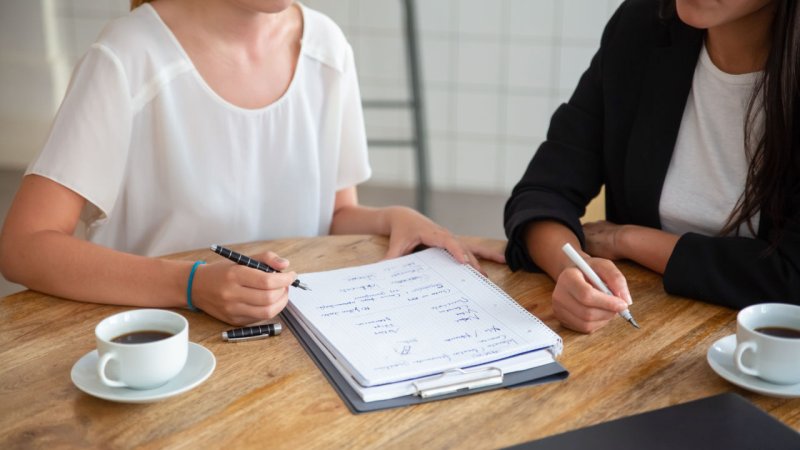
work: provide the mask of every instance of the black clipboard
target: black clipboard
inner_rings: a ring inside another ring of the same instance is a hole
[[[505,374],[502,383],[469,389],[459,390],[455,392],[425,398],[415,395],[409,395],[392,399],[369,402],[364,402],[358,393],[354,390],[333,365],[327,356],[299,324],[290,311],[284,310],[281,314],[283,321],[295,336],[305,350],[322,372],[353,414],[375,411],[452,398],[482,392],[500,387],[513,388],[559,381],[568,378],[569,372],[557,362],[552,363],[526,370]]]

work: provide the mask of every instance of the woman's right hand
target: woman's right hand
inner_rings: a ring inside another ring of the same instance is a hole
[[[598,258],[588,258],[587,262],[609,288],[616,296],[607,295],[592,285],[578,268],[571,266],[564,269],[557,278],[556,284],[552,297],[552,305],[555,316],[565,327],[584,333],[591,333],[604,326],[618,314],[628,308],[628,303],[630,296],[625,278],[616,266],[609,260]]]
[[[297,277],[296,272],[267,273],[228,261],[220,261],[214,263],[198,266],[192,286],[192,298],[194,306],[208,314],[233,325],[243,326],[275,317],[288,303],[288,288]],[[267,264],[279,271],[286,269],[290,262],[271,252],[250,256]]]

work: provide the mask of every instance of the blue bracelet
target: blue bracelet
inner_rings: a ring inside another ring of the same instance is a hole
[[[196,270],[198,266],[207,263],[202,260],[197,260],[193,265],[190,272],[188,280],[187,289],[187,302],[188,308],[192,311],[199,312],[197,311],[201,311],[193,305],[192,300],[191,292],[192,292],[193,281],[195,274]]]

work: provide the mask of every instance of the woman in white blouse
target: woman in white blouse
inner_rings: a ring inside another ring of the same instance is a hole
[[[420,244],[444,247],[459,261],[477,266],[476,256],[503,261],[500,251],[469,246],[412,209],[397,207],[375,209],[359,206],[355,187],[370,176],[362,112],[352,50],[339,28],[324,15],[287,0],[156,0],[151,3],[133,0],[131,13],[110,23],[78,64],[46,145],[29,168],[7,218],[0,241],[0,268],[6,278],[43,292],[84,301],[154,307],[194,306],[228,323],[244,324],[273,317],[285,306],[295,272],[267,274],[225,261],[206,265],[158,259],[153,256],[220,243],[319,235],[368,233],[391,236],[387,258],[407,253]],[[289,262],[272,253],[255,256],[282,271]],[[72,236],[80,220],[87,225],[87,241]]]

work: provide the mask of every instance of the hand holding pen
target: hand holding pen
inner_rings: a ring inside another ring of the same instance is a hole
[[[238,264],[269,273],[274,273],[279,271],[262,262],[217,245],[212,245],[211,250],[220,255]],[[311,290],[298,279],[296,279],[292,284],[292,286],[300,288],[304,290]]]
[[[572,262],[576,266],[595,288],[607,295],[611,296],[615,296],[597,274],[589,265],[584,258],[580,256],[570,244],[566,243],[562,248],[562,250]],[[628,309],[626,309],[619,312],[619,315],[626,319],[630,324],[638,329],[639,325],[635,320]],[[631,303],[629,299],[628,304]]]

